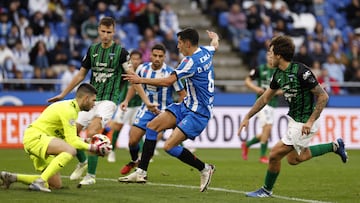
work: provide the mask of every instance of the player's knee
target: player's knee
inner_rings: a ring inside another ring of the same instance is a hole
[[[290,165],[297,165],[302,161],[297,158],[288,158],[287,160]]]
[[[138,145],[139,141],[140,140],[130,139],[129,140],[128,146],[131,147],[136,147]]]
[[[70,148],[66,151],[73,156],[76,156],[77,152],[75,148],[73,147],[68,147]]]

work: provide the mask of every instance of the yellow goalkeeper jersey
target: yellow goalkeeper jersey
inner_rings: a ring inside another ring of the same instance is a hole
[[[80,109],[76,100],[74,99],[72,100],[66,100],[57,102],[50,105],[44,110],[41,114],[30,126],[36,128],[50,136],[56,137],[64,140],[76,149],[88,150],[90,145],[82,141],[80,137],[77,136],[76,121]]]

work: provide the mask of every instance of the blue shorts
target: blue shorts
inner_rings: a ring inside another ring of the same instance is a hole
[[[133,125],[144,130],[144,131],[146,130],[146,126],[148,122],[149,122],[157,116],[157,115],[147,110],[138,109]]]
[[[177,127],[185,134],[187,138],[194,140],[196,137],[200,135],[202,131],[206,128],[209,121],[209,118],[206,117],[202,115],[196,113],[190,110],[186,107],[184,103],[175,103],[170,105],[165,109],[168,111],[172,113],[176,118]]]

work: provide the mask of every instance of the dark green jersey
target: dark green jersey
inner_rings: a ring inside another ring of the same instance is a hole
[[[269,67],[265,64],[259,66],[258,67],[251,70],[249,76],[252,80],[256,80],[257,82],[257,86],[261,87],[261,88],[265,89],[269,88],[270,83],[274,72],[275,72],[275,68],[271,68]],[[278,98],[279,97],[275,96],[269,101],[268,105],[272,106],[273,107],[277,107],[278,103]],[[257,99],[259,96],[261,95],[257,95]]]
[[[82,67],[83,67],[92,71],[90,82],[98,91],[97,98],[98,101],[104,100],[108,100],[112,101],[116,104],[121,101],[121,90],[123,86],[122,74],[124,73],[124,68],[123,70],[122,64],[127,61],[129,53],[123,48],[119,44],[113,43],[110,47],[105,49],[101,47],[101,43],[97,43],[90,46],[85,57],[82,62]]]
[[[270,84],[270,89],[277,89],[281,88],[283,90],[285,99],[289,105],[289,110],[288,115],[296,121],[299,122],[305,123],[308,119],[312,113],[315,107],[315,99],[313,94],[311,91],[318,83],[315,77],[308,67],[301,63],[297,63],[291,62],[285,71],[283,71],[277,68],[274,74],[273,73],[273,78]]]

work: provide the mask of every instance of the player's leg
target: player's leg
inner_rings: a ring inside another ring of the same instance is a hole
[[[145,133],[145,141],[143,147],[143,151],[141,157],[140,162],[136,171],[127,176],[117,179],[121,182],[137,182],[142,183],[146,182],[147,178],[147,171],[150,160],[153,155],[158,137],[159,132],[161,132],[166,129],[174,128],[176,124],[176,119],[172,113],[165,111],[160,114],[150,121],[147,125]]]
[[[265,124],[263,127],[262,133],[259,139],[260,139],[260,156],[259,161],[262,163],[266,163],[266,165],[269,161],[266,155],[266,153],[268,146],[268,140],[270,136],[272,128],[272,124]]]
[[[84,150],[78,150],[77,148],[76,158],[77,158],[79,162],[76,167],[74,171],[71,174],[69,178],[71,179],[69,180],[75,180],[80,179],[82,175],[87,169],[88,165],[86,153]],[[77,134],[79,137],[82,130],[83,130],[84,126],[77,122],[76,124],[77,128]],[[79,114],[80,115],[82,112],[79,113]],[[79,116],[80,118],[82,117],[80,116]]]
[[[186,112],[188,110],[184,110],[183,115],[187,115],[178,123],[178,125],[173,131],[170,137],[165,141],[164,146],[165,151],[171,155],[177,158],[183,162],[199,170],[201,176],[200,181],[200,192],[204,192],[207,188],[211,181],[211,178],[215,170],[215,166],[205,163],[202,161],[187,149],[179,145],[182,142],[187,139],[195,139],[206,127],[208,123],[209,119],[206,117],[201,116],[194,113]]]
[[[281,166],[281,162],[282,158],[292,151],[293,151],[293,147],[289,145],[284,144],[283,141],[280,140],[271,150],[270,152],[268,168],[266,172],[264,184],[260,189],[252,192],[247,193],[246,196],[251,197],[267,197],[271,196],[273,187],[280,172]]]
[[[241,146],[242,152],[242,156],[243,160],[247,160],[248,158],[248,153],[250,146],[254,144],[259,143],[260,139],[258,138],[262,136],[260,135],[256,135],[256,136],[251,139],[252,140],[242,142]]]
[[[110,122],[112,117],[115,112],[117,107],[115,103],[114,102],[105,100],[106,101],[101,101],[97,102],[95,106],[93,108],[89,113],[87,119],[90,119],[90,122],[83,126],[87,126],[87,136],[90,138],[94,135],[100,132],[105,127],[108,122]],[[82,185],[86,185],[95,184],[96,182],[95,178],[96,176],[96,172],[98,161],[98,156],[94,154],[89,154],[88,157],[88,170],[87,174],[79,184]],[[79,116],[78,119],[79,121]]]
[[[116,157],[115,152],[117,146],[116,146],[118,138],[120,132],[123,127],[124,124],[123,123],[119,123],[113,120],[110,125],[113,131],[111,141],[112,146],[112,150],[108,156],[107,160],[109,161],[107,162],[114,162],[116,161]]]
[[[129,134],[129,142],[128,144],[130,156],[131,158],[130,162],[123,166],[121,170],[120,169],[121,174],[126,174],[128,173],[135,167],[139,164],[139,155],[140,147],[139,143],[145,133],[145,131],[141,128],[138,127],[134,125],[132,126],[131,126]]]
[[[96,172],[98,160],[98,156],[94,154],[88,154],[88,164],[87,173],[79,184],[82,185],[86,185],[95,184],[96,182],[95,178],[96,176]],[[103,120],[99,117],[94,117],[90,123],[87,128],[87,136],[90,138],[94,135],[98,133],[102,130],[101,120]]]

